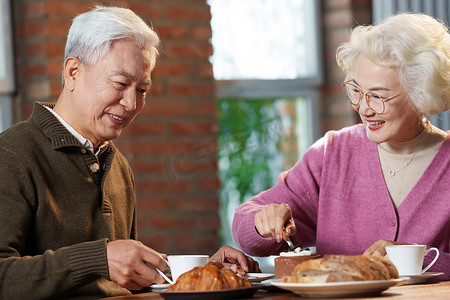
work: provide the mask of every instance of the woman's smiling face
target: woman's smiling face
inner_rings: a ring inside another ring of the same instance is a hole
[[[367,104],[365,98],[361,101],[360,106],[352,106],[358,112],[365,127],[367,136],[373,143],[379,143],[392,141],[397,142],[407,141],[413,139],[423,130],[423,126],[419,119],[419,113],[410,102],[406,93],[400,83],[398,74],[395,68],[379,66],[375,64],[361,54],[358,59],[355,73],[354,82],[363,92],[373,92],[386,99],[399,94],[401,95],[385,103],[385,109],[384,113],[380,114],[375,113]]]

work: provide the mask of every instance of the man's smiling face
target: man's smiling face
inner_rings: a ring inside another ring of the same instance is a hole
[[[146,93],[150,86],[151,80],[151,73],[150,54],[136,45],[133,40],[118,40],[112,44],[110,52],[96,64],[88,68],[79,62],[79,72],[76,77],[71,99],[71,110],[69,124],[78,132],[93,143],[95,147],[102,142],[117,138],[143,108],[145,104]]]

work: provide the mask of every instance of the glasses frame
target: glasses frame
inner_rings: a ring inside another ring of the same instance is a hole
[[[362,92],[360,87],[359,87],[351,82],[355,80],[354,79],[350,79],[350,80],[343,82],[342,85],[343,90],[348,102],[352,105],[356,107],[359,107],[363,98],[365,98],[367,104],[369,108],[373,111],[378,114],[383,114],[385,111],[385,103],[403,94],[404,93],[400,93],[392,97],[386,98],[382,97],[377,94],[370,91],[366,92]],[[382,104],[383,108],[381,112],[378,112],[370,106],[370,102],[368,96],[369,94],[376,95],[382,102]],[[359,91],[360,95],[359,100],[357,104],[354,104],[350,98],[347,92],[347,86],[349,85],[353,87],[354,87]]]

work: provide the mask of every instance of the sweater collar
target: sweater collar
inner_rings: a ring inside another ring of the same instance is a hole
[[[85,147],[74,135],[70,133],[62,123],[57,119],[55,115],[50,112],[46,107],[53,109],[55,105],[54,103],[35,102],[31,118],[40,127],[41,127],[44,133],[51,141],[54,149],[58,149],[68,147]],[[112,142],[108,141],[104,151],[108,151],[107,150],[115,152],[115,148]]]
[[[435,145],[443,142],[447,138],[447,133],[434,126],[430,123],[428,123],[424,130],[418,136],[413,139],[409,141],[401,142],[384,142],[379,145],[385,150],[393,153],[404,154],[411,154],[416,152],[425,150]]]

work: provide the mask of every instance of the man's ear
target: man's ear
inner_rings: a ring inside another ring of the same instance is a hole
[[[64,86],[70,91],[74,91],[74,90],[76,86],[76,81],[79,75],[81,66],[81,62],[75,57],[71,56],[65,60],[64,65]]]

